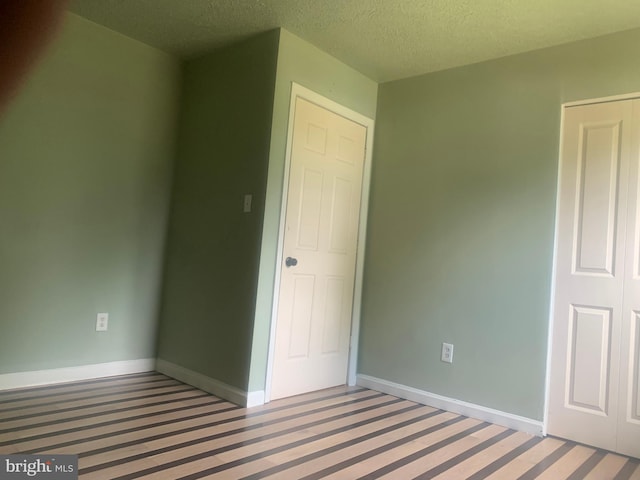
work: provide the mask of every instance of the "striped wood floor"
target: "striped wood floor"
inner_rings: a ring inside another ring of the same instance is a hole
[[[639,461],[553,438],[539,438],[365,389],[341,387],[273,402],[264,406],[246,410],[157,373],[149,373],[5,392],[0,393],[0,453],[32,453],[79,454],[80,479],[189,479],[212,478],[235,479],[429,479],[572,479],[640,479]]]

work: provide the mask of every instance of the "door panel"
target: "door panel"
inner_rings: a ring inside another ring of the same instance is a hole
[[[312,275],[293,275],[293,296],[292,301],[291,324],[289,339],[288,358],[291,359],[299,358],[308,356],[310,340],[312,315],[312,302],[315,283],[315,277]]]
[[[639,352],[640,317],[640,100],[628,100],[565,108],[558,213],[558,234],[556,257],[556,279],[548,420],[548,433],[640,458]]]
[[[350,229],[351,221],[351,211],[350,206],[353,196],[353,186],[350,180],[337,177],[334,180],[331,209],[330,230],[330,241],[329,252],[339,254],[347,254],[350,247],[351,235]]]
[[[606,123],[582,124],[579,133],[580,140],[578,158],[577,180],[579,187],[576,193],[576,229],[574,253],[574,274],[596,274],[613,276],[613,262],[616,245],[616,226],[617,220],[616,201],[618,197],[618,171],[620,158],[619,145],[620,122]]]
[[[323,192],[322,188],[323,180],[323,172],[305,168],[303,172],[302,185],[300,189],[300,207],[298,219],[297,244],[297,248],[317,251],[319,238],[320,226],[320,213],[321,209]]]
[[[620,347],[623,319],[623,293],[625,277],[625,259],[627,212],[628,173],[631,153],[632,102],[609,103],[565,108],[561,158],[556,264],[556,279],[548,420],[548,430],[551,434],[612,450],[616,450],[619,412]]]
[[[604,308],[594,308],[571,305],[571,318],[569,326],[568,377],[566,406],[579,410],[585,410],[591,413],[607,415],[609,394],[610,348],[611,320],[611,310]]]
[[[629,381],[630,389],[627,401],[628,401],[627,407],[629,414],[629,420],[640,425],[640,312],[634,311],[631,324],[629,367]]]
[[[283,257],[296,258],[297,265],[282,265],[275,334],[275,342],[271,388],[271,400],[346,383],[354,287],[359,218],[367,128],[299,97],[295,105],[289,188],[286,211]]]
[[[624,277],[624,294],[620,349],[620,374],[619,411],[617,430],[617,452],[640,458],[640,424],[638,406],[638,326],[640,308],[640,277],[638,273],[638,254],[640,242],[640,193],[640,101],[635,99],[632,103],[633,118],[632,133],[632,153],[630,157],[628,179],[627,225],[625,261],[627,266]]]
[[[323,337],[321,353],[325,354],[338,353],[340,346],[340,326],[349,320],[344,318],[345,312],[344,306],[345,282],[344,277],[329,277],[327,280],[327,296],[323,321]]]

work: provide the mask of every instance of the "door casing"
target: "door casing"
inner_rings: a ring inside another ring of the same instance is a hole
[[[275,347],[275,340],[281,277],[281,268],[283,257],[286,213],[290,173],[296,98],[302,98],[365,127],[367,131],[360,210],[356,259],[355,280],[351,326],[350,348],[347,381],[348,385],[356,385],[356,380],[359,332],[361,311],[362,288],[368,211],[368,205],[370,185],[374,127],[374,120],[369,118],[296,83],[292,81],[290,102],[283,186],[281,201],[281,205],[276,262],[276,268],[272,306],[268,356],[265,387],[265,402],[269,402],[271,398],[271,388]]]

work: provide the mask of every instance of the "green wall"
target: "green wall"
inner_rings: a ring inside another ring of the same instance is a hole
[[[155,357],[157,308],[166,222],[179,81],[179,63],[170,56],[69,13],[61,33],[0,122],[0,374],[114,361]],[[110,312],[109,332],[94,332],[97,312]]]
[[[180,64],[168,55],[70,14],[60,37],[0,122],[0,328],[0,374],[156,356],[157,309],[161,308],[158,357],[248,391],[264,390],[273,292],[291,83],[298,83],[367,116],[377,118],[358,372],[535,419],[542,420],[553,241],[560,112],[561,102],[640,91],[640,65],[633,61],[640,29],[380,85],[284,30],[271,32],[185,63],[180,93]],[[441,341],[455,343],[454,365],[439,362]],[[110,312],[109,332],[95,333],[95,314]],[[168,237],[162,304],[158,306],[165,233]],[[254,194],[254,212],[242,214],[243,194]],[[172,164],[175,156],[170,225],[166,227]],[[177,105],[182,93],[180,124],[176,127]],[[177,158],[173,146],[177,128]]]
[[[560,106],[562,102],[640,91],[640,64],[634,60],[640,39],[640,29],[384,84],[379,89],[361,332],[359,372],[439,394],[539,420],[543,417],[560,121]],[[439,361],[442,341],[455,344],[453,366]]]
[[[272,31],[241,43],[214,52],[186,63],[183,82],[183,98],[173,192],[159,341],[159,358],[245,390],[248,382],[249,366],[268,161],[279,31]],[[243,195],[253,194],[253,212],[243,214]]]
[[[295,82],[368,117],[375,119],[378,84],[312,45],[281,28],[280,37],[273,113],[269,163],[259,275],[251,357],[251,372],[248,391],[264,390],[267,363],[276,260],[276,256],[283,184],[286,145],[291,89],[291,83]]]

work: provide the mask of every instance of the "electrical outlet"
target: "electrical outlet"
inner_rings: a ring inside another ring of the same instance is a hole
[[[453,353],[454,345],[452,344],[446,343],[442,343],[441,360],[443,362],[449,363],[453,363]]]
[[[108,329],[108,322],[109,314],[107,313],[99,313],[97,314],[96,327],[96,331],[107,331]]]

